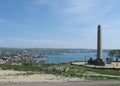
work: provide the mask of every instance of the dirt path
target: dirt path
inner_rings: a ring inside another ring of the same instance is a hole
[[[10,82],[13,83],[26,82],[26,83],[29,82],[60,82],[75,81],[84,81],[84,79],[76,78],[70,78],[62,76],[58,76],[50,74],[39,74],[35,73],[36,74],[30,74],[29,76],[29,73],[33,73],[34,72],[31,72],[27,73],[29,72],[20,71],[6,70],[0,70],[0,83],[6,83]]]
[[[120,81],[114,81],[110,80],[112,81],[83,81],[77,82],[79,81],[75,82],[34,82],[32,83],[33,82],[25,83],[1,83],[0,86],[103,86],[111,84],[120,84]]]

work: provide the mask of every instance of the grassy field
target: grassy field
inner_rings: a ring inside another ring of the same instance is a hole
[[[6,70],[11,69],[19,71],[31,71],[35,73],[43,73],[48,74],[61,75],[67,77],[74,77],[83,78],[89,80],[120,80],[120,71],[112,70],[95,69],[91,68],[87,68],[79,66],[71,65],[69,63],[67,64],[44,64],[40,66],[34,66],[18,65],[0,65],[1,69]],[[34,73],[29,73],[32,74]]]

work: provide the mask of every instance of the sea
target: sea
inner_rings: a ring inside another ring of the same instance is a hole
[[[45,59],[46,61],[46,63],[52,63],[56,64],[61,63],[65,63],[79,61],[83,61],[87,60],[85,61],[89,60],[89,58],[93,57],[91,58],[96,59],[97,55],[97,53],[95,52],[91,52],[93,53],[65,53],[53,55],[46,55]],[[102,56],[103,60],[104,60],[109,57],[108,54],[108,52],[103,52]]]

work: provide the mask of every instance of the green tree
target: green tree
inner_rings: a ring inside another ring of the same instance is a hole
[[[120,57],[120,50],[110,50],[108,54],[110,57],[115,57],[116,59],[117,62]]]

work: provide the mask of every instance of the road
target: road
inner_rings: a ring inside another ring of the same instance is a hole
[[[52,83],[46,82],[35,82],[31,83],[33,82],[25,83],[0,83],[0,86],[103,86],[111,84],[120,84],[120,81],[116,81],[110,80],[112,81],[83,81],[77,82],[79,81],[75,82],[50,82]]]

